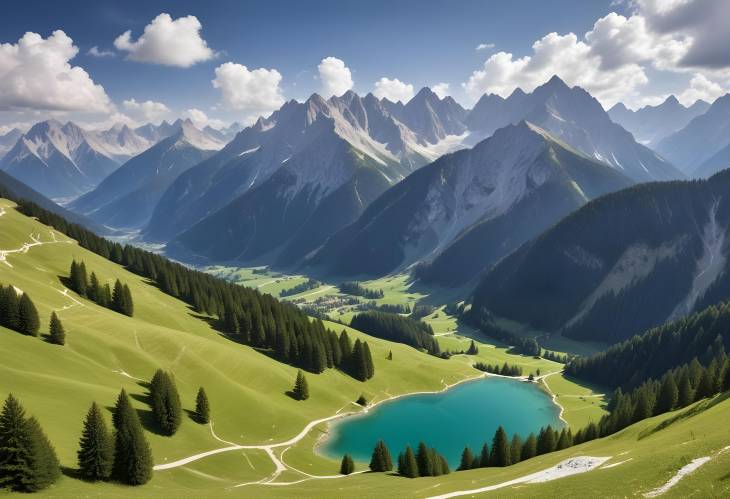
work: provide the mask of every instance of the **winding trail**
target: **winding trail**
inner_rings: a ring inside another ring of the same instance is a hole
[[[662,495],[679,483],[684,477],[692,473],[714,458],[730,450],[730,446],[726,446],[718,451],[713,455],[696,458],[686,465],[681,468],[663,485],[643,494],[644,497],[650,498]]]
[[[57,241],[54,231],[50,231],[52,241],[40,241],[40,234],[34,235],[32,232],[29,236],[32,242],[23,244],[20,248],[9,250],[0,250],[0,261],[9,267],[13,267],[7,260],[7,255],[17,253],[24,254],[28,252],[31,248],[48,244],[55,244],[62,243],[71,244],[73,241]]]
[[[565,408],[558,402],[557,398],[557,394],[552,391],[549,386],[545,381],[546,378],[555,374],[561,373],[561,371],[557,371],[535,378],[543,385],[550,396],[551,396],[553,404],[560,408],[559,418],[566,426],[570,426],[564,416]]]
[[[495,490],[519,484],[530,484],[547,482],[570,476],[587,472],[598,468],[611,457],[598,457],[582,456],[580,457],[574,457],[563,461],[552,467],[508,481],[475,489],[455,491],[436,496],[429,497],[428,499],[447,499],[461,496],[478,494]]]

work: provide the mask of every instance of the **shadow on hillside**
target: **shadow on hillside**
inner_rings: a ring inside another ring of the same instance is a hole
[[[200,420],[197,414],[194,410],[187,409],[183,409],[184,413],[186,414],[189,419],[196,423],[201,425],[206,424]]]

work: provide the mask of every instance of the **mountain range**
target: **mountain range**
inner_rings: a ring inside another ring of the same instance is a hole
[[[630,110],[622,103],[618,103],[607,111],[611,119],[633,134],[636,140],[645,145],[652,147],[656,146],[661,140],[685,127],[692,119],[705,113],[711,105],[705,101],[697,100],[692,106],[686,107],[679,102],[675,96],[671,95],[663,102],[656,106],[645,106],[635,111]]]
[[[459,285],[471,280],[492,264],[594,197],[631,185],[633,181],[609,166],[586,156],[534,125],[523,121],[500,129],[473,148],[446,155],[408,177],[375,201],[355,223],[337,233],[310,260],[310,264],[323,267],[333,274],[359,274],[380,275],[407,268],[411,264],[438,256],[428,272],[420,272],[441,284]],[[448,271],[440,272],[439,267],[447,260]]]
[[[604,196],[587,204],[506,258],[484,277],[474,292],[473,307],[475,311],[524,321],[535,327],[550,331],[562,331],[564,335],[578,339],[612,342],[623,340],[643,330],[686,315],[730,296],[730,275],[727,264],[730,251],[727,245],[730,222],[730,171],[723,171],[708,180],[643,184]]]
[[[339,230],[354,222],[373,201],[412,172],[450,150],[459,149],[506,126],[527,121],[569,147],[574,152],[600,162],[633,181],[683,178],[682,172],[647,148],[636,142],[631,134],[612,121],[597,101],[579,87],[570,88],[556,76],[530,94],[515,91],[507,100],[493,95],[483,97],[472,110],[467,112],[450,98],[439,99],[430,89],[422,89],[408,104],[397,104],[368,95],[362,98],[351,92],[326,100],[315,94],[304,103],[289,102],[272,116],[243,131],[218,154],[180,176],[163,197],[144,235],[154,240],[171,240],[169,249],[182,257],[200,257],[210,260],[236,260],[293,265],[310,256]],[[417,256],[435,256],[432,250],[441,249],[467,227],[456,224],[433,249]],[[566,214],[564,204],[553,215]],[[398,266],[405,262],[389,260],[388,265]],[[599,188],[595,193],[612,190]],[[361,273],[352,267],[348,272]]]
[[[693,119],[682,129],[662,140],[657,146],[657,151],[694,176],[705,177],[718,171],[724,166],[730,166],[722,160],[724,154],[720,152],[730,144],[730,94],[726,94],[715,101],[705,113]]]
[[[183,172],[207,158],[214,152],[222,148],[225,143],[214,136],[196,128],[190,120],[178,120],[165,131],[170,135],[145,151],[129,160],[101,182],[94,190],[83,195],[69,205],[72,210],[86,215],[97,222],[119,228],[138,228],[147,223],[159,199],[172,182]]]
[[[426,88],[405,106],[378,99],[371,94],[361,97],[352,92],[326,100],[314,93],[305,103],[291,101],[267,118],[244,130],[219,153],[179,177],[162,198],[145,233],[148,238],[166,240],[182,233],[170,247],[213,259],[255,259],[265,255],[284,263],[296,261],[319,246],[336,230],[354,221],[373,200],[418,168],[432,161],[450,149],[459,147],[466,132],[458,120],[464,111],[450,99],[440,99]],[[429,121],[418,128],[422,133],[412,130],[400,120],[414,120],[419,112]]]

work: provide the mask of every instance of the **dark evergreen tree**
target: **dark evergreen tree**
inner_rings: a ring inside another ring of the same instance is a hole
[[[365,362],[365,365],[367,373],[367,379],[371,379],[375,373],[375,369],[374,364],[369,346],[367,342],[363,342],[363,354]]]
[[[563,428],[560,433],[556,445],[556,450],[562,450],[571,447],[573,444],[573,438],[572,434],[569,429]]]
[[[115,282],[113,289],[112,294],[111,308],[115,311],[119,313],[124,313],[125,306],[124,301],[124,288],[120,280],[118,278]]]
[[[525,441],[522,448],[521,455],[521,459],[522,461],[533,458],[537,455],[537,440],[533,432],[528,437]]]
[[[540,455],[552,452],[556,449],[557,443],[555,435],[555,432],[549,424],[547,427],[541,429],[537,439],[537,454]]]
[[[301,370],[298,371],[296,379],[292,393],[294,399],[302,401],[309,399],[309,393],[308,384],[304,374]]]
[[[678,389],[673,376],[668,374],[663,377],[655,409],[655,414],[659,414],[670,411],[676,407],[678,400]]]
[[[49,331],[49,341],[54,344],[59,345],[65,345],[65,331],[61,322],[58,318],[54,310],[51,314]]]
[[[344,475],[348,475],[354,472],[355,468],[354,462],[352,458],[349,454],[345,454],[341,462],[340,470],[340,474]]]
[[[520,462],[521,458],[523,443],[521,438],[518,434],[514,434],[510,446],[511,453],[510,458],[510,464],[516,464]]]
[[[18,329],[21,333],[32,336],[37,336],[40,328],[40,322],[37,310],[33,302],[26,292],[20,296],[18,310]]]
[[[490,459],[490,466],[499,467],[509,466],[511,463],[511,452],[510,443],[503,427],[499,426],[493,438]]]
[[[13,330],[19,330],[19,298],[14,287],[10,285],[6,287],[0,285],[0,325]]]
[[[87,296],[87,281],[86,268],[84,262],[78,263],[73,259],[70,269],[69,282],[71,289],[81,296]]]
[[[89,283],[87,290],[87,295],[89,299],[95,302],[99,303],[100,299],[101,286],[97,277],[95,273],[91,271]]]
[[[393,467],[392,458],[388,448],[383,440],[379,440],[374,448],[371,460],[369,467],[371,471],[378,472],[383,472],[392,471]]]
[[[210,408],[208,398],[206,393],[203,387],[200,387],[197,393],[196,400],[196,404],[195,415],[198,422],[202,424],[208,424],[210,421]]]
[[[714,393],[714,381],[712,375],[712,370],[708,368],[702,369],[702,372],[695,393],[695,400],[700,400],[704,398],[711,397]]]
[[[160,369],[156,372],[151,381],[150,386],[150,395],[152,411],[156,421],[163,433],[170,436],[175,434],[182,420],[182,411],[180,398],[174,380],[169,373]]]
[[[93,403],[84,421],[80,445],[77,455],[80,474],[84,479],[94,481],[107,479],[111,476],[114,454],[112,437],[107,428],[101,410],[97,404]]]
[[[112,474],[118,481],[131,485],[141,485],[148,482],[152,476],[153,461],[151,452],[136,411],[131,405],[129,398],[123,389],[117,400],[117,404],[114,411],[114,421],[116,430],[115,437],[114,462]]]
[[[490,456],[488,444],[485,442],[482,447],[479,458],[479,467],[483,468],[489,466],[489,460]]]
[[[420,442],[418,446],[416,454],[416,458],[418,469],[418,475],[423,477],[428,476],[433,476],[434,468],[434,464],[432,458],[432,454],[426,446],[424,442]]]
[[[26,418],[24,410],[17,399],[12,394],[7,397],[0,415],[0,489],[4,488],[21,492],[36,492],[49,486],[60,477],[60,466],[54,450],[35,418]]]
[[[399,466],[398,471],[399,475],[411,478],[417,478],[419,475],[419,466],[413,451],[410,446],[407,446],[405,450],[399,458]]]
[[[122,292],[123,294],[123,301],[122,299],[123,304],[121,313],[130,317],[134,316],[134,306],[131,291],[128,285],[124,283]]]
[[[478,348],[475,343],[474,340],[471,340],[470,346],[466,352],[469,355],[477,355],[479,352]]]
[[[692,387],[689,375],[689,370],[685,368],[679,378],[678,391],[678,403],[680,407],[685,407],[691,404],[694,400],[694,391]]]
[[[460,464],[456,471],[462,471],[472,469],[472,468],[476,459],[467,445],[462,452]]]

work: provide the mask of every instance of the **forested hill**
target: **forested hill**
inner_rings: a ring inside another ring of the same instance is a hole
[[[647,329],[684,316],[730,296],[730,274],[727,270],[729,248],[726,244],[730,219],[730,171],[725,171],[705,181],[682,181],[644,184],[598,198],[564,219],[541,236],[505,259],[484,277],[473,296],[473,309],[478,313],[491,313],[553,331],[561,329],[566,336],[582,340],[621,341]]]
[[[346,370],[349,359],[343,354],[341,343],[350,343],[347,337],[338,338],[334,332],[325,328],[321,320],[312,320],[295,305],[280,301],[269,295],[231,283],[205,273],[194,270],[142,249],[109,241],[40,207],[34,203],[22,200],[16,200],[23,215],[33,217],[78,241],[79,245],[156,283],[162,291],[191,305],[197,312],[218,318],[217,327],[232,339],[255,347],[274,349],[277,360],[314,372],[321,372],[326,368],[339,367]]]
[[[650,378],[659,379],[667,372],[684,364],[690,364],[696,357],[702,365],[709,365],[712,360],[730,349],[730,300],[705,309],[687,317],[651,330],[641,335],[613,346],[606,351],[591,357],[574,359],[567,365],[566,372],[571,375],[600,384],[613,387],[633,387]]]

